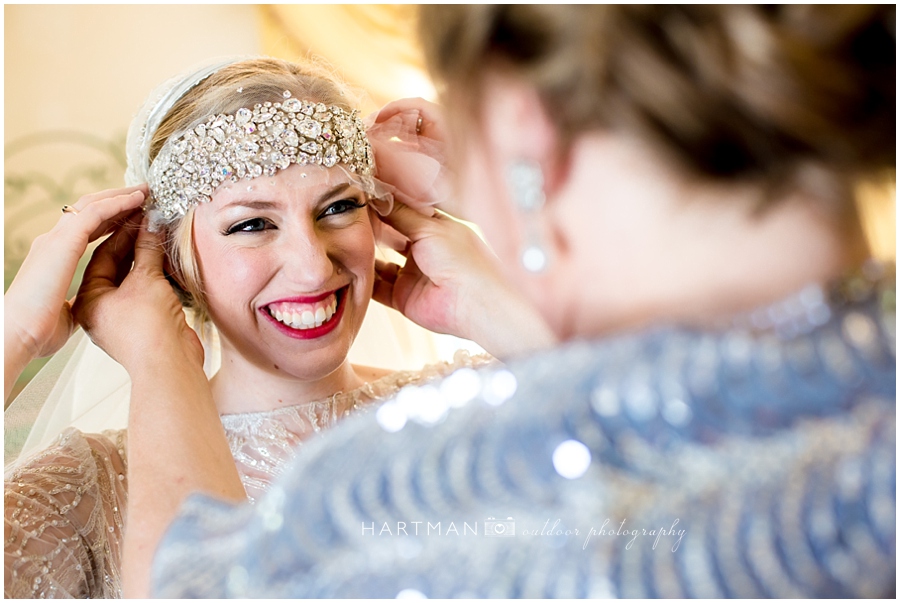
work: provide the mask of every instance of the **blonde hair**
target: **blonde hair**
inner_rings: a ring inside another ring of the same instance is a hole
[[[270,58],[257,58],[228,65],[207,78],[179,99],[162,121],[151,140],[149,156],[152,162],[170,136],[180,134],[214,114],[232,114],[242,107],[252,108],[255,104],[268,101],[281,100],[284,90],[290,91],[294,97],[338,106],[348,111],[352,110],[356,100],[350,89],[322,64],[311,61],[301,64]],[[193,311],[195,326],[202,331],[210,321],[193,240],[193,207],[185,215],[167,226],[166,250],[170,265],[169,280],[180,296],[183,305]]]
[[[786,5],[618,6],[529,4],[525,5],[430,5],[421,7],[420,34],[430,71],[453,95],[446,100],[453,118],[466,118],[482,103],[483,76],[498,69],[524,80],[538,92],[566,150],[574,137],[591,128],[633,133],[688,174],[717,181],[759,184],[765,192],[763,203],[779,198],[778,191],[826,181],[845,191],[861,176],[893,174],[895,162],[895,6],[808,6]],[[847,195],[836,201],[846,206]]]

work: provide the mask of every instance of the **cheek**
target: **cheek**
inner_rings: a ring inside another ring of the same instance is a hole
[[[270,264],[263,255],[253,250],[242,250],[236,251],[226,250],[218,257],[216,276],[218,281],[224,283],[249,283],[259,278],[265,266]]]
[[[199,234],[195,238],[195,249],[207,303],[212,310],[230,305],[245,305],[248,298],[259,290],[258,282],[266,278],[266,267],[273,264],[265,253],[258,249],[247,248],[237,249],[224,243],[223,237],[206,237]]]
[[[374,278],[375,240],[371,222],[367,218],[360,221],[352,226],[337,233],[333,240],[333,253],[339,264],[351,272],[357,279],[357,288],[360,294],[369,295]]]

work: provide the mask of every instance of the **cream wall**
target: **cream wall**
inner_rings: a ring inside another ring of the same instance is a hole
[[[218,55],[259,53],[260,44],[255,7],[246,5],[210,6],[17,5],[4,7],[4,291],[36,235],[49,229],[58,220],[60,207],[90,192],[124,185],[124,137],[132,116],[155,85],[201,60]],[[26,370],[16,390],[43,364],[38,360]]]
[[[311,53],[325,57],[340,70],[343,77],[365,91],[361,108],[364,112],[377,109],[392,100],[405,97],[420,97],[436,101],[436,92],[425,70],[424,59],[416,35],[417,5],[276,4],[260,6],[260,20],[263,49],[266,54],[291,60]]]
[[[105,5],[99,6],[56,5],[52,6],[6,6],[5,11],[5,94],[6,141],[38,129],[78,127],[107,137],[122,131],[151,88],[168,77],[205,58],[228,54],[253,54],[260,50],[255,7],[243,5],[174,6]]]
[[[278,45],[284,34],[276,29],[291,25],[286,16],[302,21],[307,7],[292,7],[288,13],[251,5],[66,5],[44,6],[18,5],[4,7],[5,80],[4,119],[5,124],[4,267],[6,288],[35,236],[48,229],[58,220],[60,207],[86,193],[123,185],[125,132],[132,117],[152,89],[161,82],[203,60],[220,56],[268,53],[304,56],[311,52],[326,56],[348,78],[355,70],[342,68],[340,61],[355,66],[354,54],[328,55],[329,49],[305,42],[303,31],[292,37],[290,51]],[[446,336],[435,337],[373,302],[360,340],[350,355],[354,362],[396,368],[415,368],[439,358],[448,359],[458,346],[479,348]],[[355,35],[358,51],[371,56],[374,42],[395,54],[402,48],[402,64],[393,68],[390,57],[381,62],[387,75],[402,73],[396,97],[409,92],[428,95],[429,84],[410,75],[410,42],[385,43],[389,36],[411,34],[408,10],[391,10],[386,15],[404,15],[402,26],[382,28],[369,45]],[[367,69],[366,74],[380,85],[369,98],[380,100],[391,95],[385,79]],[[355,13],[351,6],[319,17],[347,20]],[[371,19],[371,8],[360,8],[360,16]],[[337,32],[341,23],[322,26]],[[361,88],[367,83],[350,81]]]
[[[123,141],[131,118],[152,88],[165,79],[210,56],[259,53],[260,47],[255,7],[242,5],[210,6],[83,6],[71,5],[37,6],[5,6],[4,125],[6,191],[5,196],[5,270],[7,282],[34,235],[51,227],[58,217],[59,207],[85,193],[123,183]]]

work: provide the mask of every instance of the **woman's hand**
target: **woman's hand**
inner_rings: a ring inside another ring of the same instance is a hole
[[[176,356],[202,368],[204,351],[198,337],[186,322],[180,301],[163,273],[164,235],[149,232],[146,218],[141,222],[136,219],[129,220],[96,249],[87,267],[73,307],[75,316],[94,342],[125,367],[132,376],[155,358]]]
[[[368,136],[376,158],[376,177],[388,186],[394,199],[426,215],[432,215],[434,206],[455,215],[458,210],[453,206],[452,183],[453,179],[447,165],[448,128],[440,106],[420,98],[394,100],[369,119]]]
[[[97,248],[87,268],[74,305],[75,316],[96,343],[127,369],[132,381],[128,431],[128,526],[122,547],[122,574],[125,597],[148,596],[151,562],[157,544],[185,498],[195,491],[240,502],[246,498],[203,367],[203,348],[195,332],[187,325],[180,301],[163,273],[164,235],[148,232],[146,218],[139,226],[136,220],[127,223]]]
[[[144,201],[148,192],[146,184],[138,186],[104,191],[83,197],[74,204],[74,212],[63,214],[52,230],[37,237],[4,298],[5,310],[5,398],[9,393],[18,375],[31,360],[53,354],[63,346],[75,329],[70,303],[65,296],[73,277],[79,260],[91,242],[109,233],[128,216],[134,214]]]
[[[374,121],[375,124],[382,123],[401,113],[410,112],[416,112],[420,120],[416,128],[416,133],[421,136],[443,142],[447,142],[447,129],[441,106],[421,98],[408,98],[391,102],[384,106],[377,114]]]
[[[397,202],[393,212],[381,219],[409,239],[404,266],[377,261],[373,299],[400,312],[424,328],[473,340],[495,356],[505,358],[551,345],[556,340],[537,311],[503,276],[497,258],[471,229],[440,212],[429,218]]]
[[[416,164],[408,157],[398,154],[401,160],[393,161],[390,152],[386,162],[384,148],[379,156],[378,178],[396,187],[394,211],[380,219],[409,240],[405,250],[406,262],[403,266],[377,261],[373,299],[397,310],[424,328],[473,340],[493,354],[501,358],[523,353],[552,344],[556,340],[535,308],[504,278],[496,257],[470,228],[431,208],[435,204],[444,211],[453,211],[445,165],[445,146],[448,139],[447,126],[440,106],[420,98],[396,100],[382,108],[375,117],[372,131],[394,119],[411,122],[411,127],[397,125],[398,132],[414,129],[415,141],[402,141],[416,147],[416,154],[428,157],[433,163]],[[388,228],[383,236],[388,237],[392,234]],[[395,130],[384,128],[388,135]],[[400,201],[415,206],[414,210]]]

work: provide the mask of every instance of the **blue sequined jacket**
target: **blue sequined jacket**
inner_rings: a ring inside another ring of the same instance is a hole
[[[875,597],[892,595],[895,582],[895,288],[851,285],[821,293],[811,292],[748,317],[747,324],[713,332],[671,328],[603,342],[579,342],[498,368],[459,371],[439,385],[408,389],[370,416],[348,421],[310,444],[285,477],[256,507],[227,505],[202,496],[192,496],[162,543],[154,565],[155,595],[167,597],[711,597]]]

